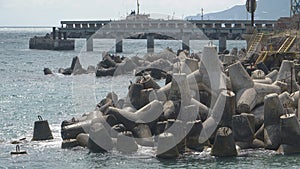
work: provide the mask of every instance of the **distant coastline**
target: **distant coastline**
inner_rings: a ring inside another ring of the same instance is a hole
[[[51,28],[54,26],[0,26],[0,28]]]

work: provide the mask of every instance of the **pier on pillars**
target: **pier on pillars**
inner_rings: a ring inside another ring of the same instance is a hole
[[[62,32],[58,31],[58,39],[61,40],[62,38],[61,33]]]
[[[183,34],[182,39],[182,49],[185,50],[189,51],[190,49],[190,34]]]
[[[56,27],[52,27],[52,32],[53,40],[57,39],[56,38]]]
[[[122,53],[123,51],[123,38],[120,36],[119,35],[116,39],[116,43],[115,50],[116,48],[116,53]]]
[[[148,35],[147,36],[147,53],[154,53],[154,35],[150,34]]]
[[[88,36],[86,39],[86,50],[89,51],[93,51],[93,37],[92,36]]]
[[[220,33],[219,36],[219,53],[221,53],[225,50],[227,49],[227,35],[229,34],[225,33]]]

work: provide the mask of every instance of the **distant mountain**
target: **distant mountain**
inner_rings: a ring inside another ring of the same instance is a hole
[[[276,20],[280,18],[281,17],[285,17],[290,16],[290,0],[261,0],[257,1],[257,8],[255,14],[255,19],[264,20]],[[245,5],[237,5],[231,8],[220,12],[205,14],[203,17],[204,20],[244,20],[249,19],[249,21],[251,16],[246,10],[246,9]],[[186,19],[191,20],[201,20],[201,14],[197,14],[196,16],[190,16],[186,17]]]

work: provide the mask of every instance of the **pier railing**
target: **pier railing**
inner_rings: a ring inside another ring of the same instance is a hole
[[[96,21],[61,21],[61,28],[59,28],[59,32],[66,34],[70,38],[87,38],[87,51],[93,51],[93,39],[98,38],[116,38],[116,46],[117,52],[122,52],[122,39],[129,38],[138,33],[146,35],[147,39],[147,47],[148,51],[152,51],[153,49],[150,50],[151,44],[154,44],[154,39],[151,34],[165,35],[181,41],[183,45],[182,49],[186,49],[190,40],[209,39],[219,40],[219,51],[226,49],[226,39],[241,39],[243,34],[248,33],[249,30],[253,30],[250,21],[240,20],[189,20],[188,22],[184,20],[154,20],[151,19],[147,20],[124,20],[112,21],[108,20]],[[255,24],[256,32],[269,32],[273,31],[277,22],[272,20],[257,20]]]
[[[118,21],[104,20],[99,21],[61,21],[61,26],[60,30],[64,32],[88,32],[92,33],[105,26],[105,25],[111,29],[134,28],[141,28],[145,27],[157,29],[176,29],[181,28],[183,29],[187,27],[183,20],[148,20],[142,21],[138,20],[132,21],[122,20]],[[194,24],[205,33],[209,34],[212,33],[220,33],[241,34],[246,33],[251,26],[251,22],[246,20],[190,20],[188,21]],[[275,25],[277,21],[271,20],[256,20],[255,27],[258,32],[270,32],[274,30]]]

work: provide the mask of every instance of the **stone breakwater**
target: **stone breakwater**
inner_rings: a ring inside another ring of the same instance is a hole
[[[62,147],[69,148],[80,146],[88,148],[91,152],[98,153],[108,152],[114,149],[124,153],[133,153],[137,151],[138,145],[154,147],[158,158],[176,158],[187,152],[210,150],[212,156],[221,157],[239,156],[239,149],[255,149],[260,148],[274,150],[284,154],[300,153],[300,147],[299,143],[300,135],[299,115],[298,110],[299,88],[294,67],[297,63],[293,61],[284,60],[281,64],[279,70],[267,71],[247,67],[246,63],[236,60],[229,64],[222,64],[214,46],[205,46],[201,55],[188,56],[184,51],[177,54],[169,52],[168,56],[172,55],[171,59],[159,60],[168,57],[162,53],[155,55],[147,55],[148,59],[132,58],[120,59],[104,54],[103,60],[98,65],[95,71],[111,68],[115,69],[111,75],[118,75],[146,65],[148,70],[159,69],[167,76],[156,76],[158,72],[139,71],[137,80],[129,85],[126,98],[119,98],[114,92],[110,93],[95,106],[95,110],[62,122],[61,129],[61,135],[63,140]],[[166,82],[164,86],[160,86],[155,82],[156,77],[166,77]],[[168,62],[169,66],[155,67],[150,65],[159,62]],[[71,67],[72,71],[80,69],[73,69],[79,64]],[[133,65],[129,66],[121,64]]]
[[[166,77],[166,72],[172,71],[175,63],[178,63],[179,58],[177,56],[171,49],[166,49],[160,53],[156,54],[148,54],[141,58],[137,56],[130,57],[125,57],[117,55],[110,54],[104,51],[102,55],[102,60],[95,66],[91,65],[87,67],[87,69],[83,68],[80,62],[79,57],[74,57],[72,61],[71,66],[67,68],[61,68],[56,72],[66,75],[78,75],[82,74],[95,73],[97,77],[111,76],[115,76],[120,75],[131,73],[134,71],[138,74],[144,73],[145,71],[149,72],[154,71],[156,72],[151,75],[158,79]],[[53,73],[50,68],[44,68],[44,75],[54,74]],[[199,58],[196,54],[195,57]]]

